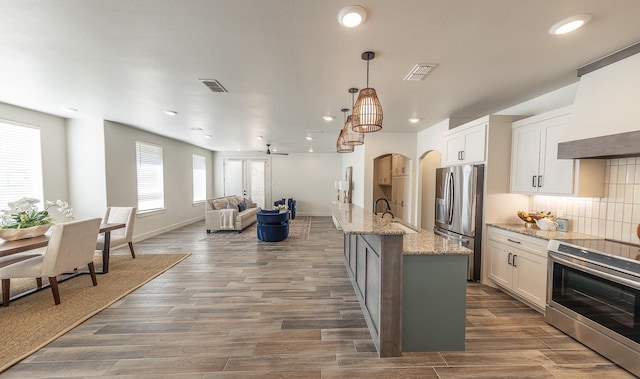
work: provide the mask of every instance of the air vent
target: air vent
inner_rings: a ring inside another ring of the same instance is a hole
[[[437,65],[435,64],[416,64],[407,75],[404,79],[406,81],[419,81],[424,79]]]
[[[200,79],[200,81],[208,87],[212,92],[219,93],[224,93],[228,92],[217,80],[213,79]]]

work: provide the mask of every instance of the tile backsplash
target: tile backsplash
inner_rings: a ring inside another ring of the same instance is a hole
[[[530,210],[550,212],[558,217],[570,219],[570,231],[599,236],[605,238],[635,244],[640,244],[636,232],[640,219],[640,158],[620,158],[606,160],[605,193],[603,198],[583,198],[548,196],[535,195],[530,197]]]

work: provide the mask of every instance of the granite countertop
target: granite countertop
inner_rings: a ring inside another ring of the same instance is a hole
[[[603,237],[574,232],[546,231],[541,230],[536,227],[526,227],[524,223],[512,224],[496,224],[490,223],[486,226],[491,226],[505,230],[542,239],[547,240],[587,239],[602,239]]]
[[[416,233],[407,233],[400,228],[393,225],[393,223],[389,218],[383,219],[379,216],[356,205],[336,202],[332,202],[330,207],[332,213],[342,228],[345,234],[366,234],[389,235],[403,235],[403,255],[471,255],[472,251],[454,242],[449,241],[427,230],[417,228],[407,223],[397,219],[392,220],[416,231]]]

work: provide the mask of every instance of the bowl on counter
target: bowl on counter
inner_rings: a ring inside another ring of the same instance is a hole
[[[525,211],[517,211],[518,217],[528,225],[526,226],[532,226],[536,224],[536,221],[545,218],[551,219],[553,222],[553,217],[550,212],[544,213],[546,212],[537,212],[533,211],[529,212]]]
[[[543,218],[536,220],[536,224],[540,230],[549,231],[556,231],[557,226],[558,228],[558,223],[548,218],[544,217]]]

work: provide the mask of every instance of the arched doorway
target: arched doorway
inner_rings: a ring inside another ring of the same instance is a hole
[[[381,155],[374,159],[373,194],[374,203],[376,199],[385,198],[389,203],[389,208],[395,217],[408,222],[412,222],[411,215],[411,159],[401,154],[390,153]],[[375,211],[382,213],[387,210],[385,202],[378,202],[378,207]]]

